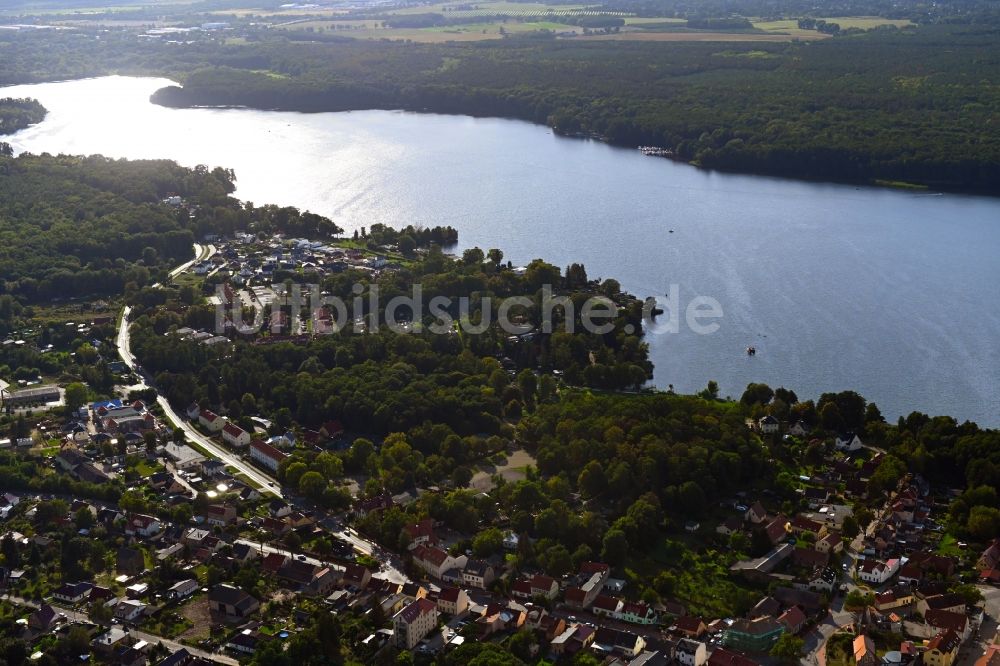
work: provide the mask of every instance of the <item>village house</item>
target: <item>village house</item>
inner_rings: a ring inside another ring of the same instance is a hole
[[[462,570],[462,579],[465,584],[471,587],[485,590],[492,583],[495,578],[495,572],[493,566],[484,560],[470,559]]]
[[[438,545],[438,539],[434,532],[434,523],[433,519],[427,518],[413,524],[408,525],[403,528],[403,533],[408,541],[407,546],[407,550],[412,550],[421,545]]]
[[[773,434],[779,432],[780,428],[780,423],[778,419],[771,415],[766,415],[757,421],[757,428],[760,433],[765,434]]]
[[[924,663],[928,666],[952,666],[961,644],[961,639],[954,631],[946,630],[934,636],[928,644],[923,656]]]
[[[564,597],[566,604],[574,608],[581,609],[592,606],[594,601],[601,592],[610,574],[610,568],[606,563],[592,562],[583,562],[576,578],[577,585],[567,588]]]
[[[639,655],[646,648],[646,642],[644,638],[626,631],[622,631],[606,627],[598,627],[594,635],[594,639],[590,646],[591,650],[600,655],[618,655],[630,659]]]
[[[805,626],[807,622],[807,617],[799,606],[792,606],[778,617],[778,622],[784,627],[786,632],[794,635],[799,633]]]
[[[676,619],[674,623],[670,628],[671,631],[693,639],[699,638],[706,633],[707,628],[704,622],[700,617],[692,616],[683,616]]]
[[[227,421],[222,430],[222,439],[233,448],[243,448],[250,444],[251,438],[251,434],[231,422]]]
[[[523,579],[516,581],[512,587],[511,595],[523,599],[531,599],[537,596],[549,599],[555,599],[559,591],[559,586],[556,580],[550,577],[542,575],[535,575],[528,579]]]
[[[734,621],[723,633],[723,643],[726,647],[730,647],[745,652],[767,652],[784,632],[786,628],[772,616],[765,616],[749,620],[741,618]]]
[[[756,502],[750,506],[745,515],[746,520],[754,524],[762,524],[767,518],[767,513],[761,502]]]
[[[966,604],[964,597],[956,593],[932,595],[917,601],[917,612],[924,616],[930,610],[943,611],[965,614]]]
[[[708,661],[706,662],[708,666],[760,666],[756,661],[739,653],[728,650],[724,648],[717,648],[711,654]]]
[[[880,661],[876,653],[874,641],[868,635],[860,635],[855,637],[853,644],[853,651],[856,666],[878,666]]]
[[[863,448],[863,443],[858,435],[852,431],[847,433],[843,433],[837,436],[835,441],[835,445],[838,450],[848,452],[854,452]]]
[[[225,427],[225,421],[219,416],[209,410],[201,410],[198,416],[198,423],[210,433],[218,433]]]
[[[796,422],[788,428],[788,433],[796,437],[804,437],[808,436],[812,429],[802,420]]]
[[[884,584],[887,581],[899,570],[900,561],[894,558],[884,562],[873,559],[866,559],[862,564],[858,571],[858,577],[863,581],[872,585],[877,586]]]
[[[123,622],[135,622],[144,615],[147,605],[135,599],[127,599],[118,603],[114,610],[114,617]]]
[[[167,590],[166,597],[169,600],[179,600],[184,599],[193,594],[200,588],[197,580],[191,579],[187,579],[178,582],[173,585]]]
[[[596,632],[595,628],[584,624],[577,624],[567,628],[564,632],[555,638],[550,644],[550,650],[553,654],[558,656],[567,655],[574,655],[583,650],[589,648],[596,638]]]
[[[394,616],[393,621],[395,643],[397,647],[411,651],[424,637],[434,629],[437,623],[438,612],[436,604],[426,599],[417,599]]]
[[[211,589],[208,594],[209,607],[211,612],[223,617],[228,620],[242,620],[256,612],[260,606],[259,602],[255,598],[236,587],[226,584],[218,584]]]
[[[706,645],[704,642],[698,641],[688,638],[682,638],[676,642],[675,655],[678,662],[683,666],[703,666],[708,659]]]
[[[207,525],[224,527],[236,523],[238,515],[236,510],[233,506],[214,504],[206,507],[205,517]]]
[[[454,617],[463,615],[467,611],[469,604],[469,597],[467,593],[460,588],[454,587],[447,587],[442,589],[438,596],[437,603],[437,608],[439,613]]]
[[[815,549],[822,553],[833,554],[839,553],[843,551],[843,540],[841,534],[835,531],[828,531],[823,537],[818,539],[815,543]]]
[[[57,614],[53,607],[44,603],[28,617],[28,626],[36,631],[43,632],[48,631],[52,625],[56,623],[57,619]]]
[[[184,444],[170,442],[165,445],[164,449],[165,455],[172,460],[176,469],[181,470],[187,470],[199,467],[206,458],[194,449]]]
[[[140,514],[133,514],[127,518],[124,531],[126,535],[145,538],[150,538],[160,534],[163,530],[163,525],[158,519],[148,515]]]
[[[249,451],[251,459],[273,472],[276,472],[280,464],[288,455],[270,445],[260,440],[252,440],[249,445]]]
[[[440,579],[448,571],[452,569],[463,569],[468,562],[468,558],[464,555],[454,557],[445,551],[437,547],[419,546],[412,551],[413,564],[433,577]]]

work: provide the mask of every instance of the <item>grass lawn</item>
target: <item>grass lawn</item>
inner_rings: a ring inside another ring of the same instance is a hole
[[[147,460],[143,458],[136,463],[134,468],[141,478],[146,478],[156,473],[164,470],[164,468],[161,464],[155,463],[151,463]]]
[[[957,544],[957,540],[952,534],[945,534],[940,541],[937,547],[937,552],[942,555],[955,557],[960,559],[962,556],[962,552]]]
[[[157,616],[149,619],[141,626],[144,631],[168,638],[174,638],[186,632],[194,627],[194,623],[189,619],[181,615],[174,611],[163,611]]]

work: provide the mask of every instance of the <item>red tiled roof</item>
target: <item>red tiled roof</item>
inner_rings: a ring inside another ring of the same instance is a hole
[[[400,618],[408,624],[413,622],[422,615],[436,610],[436,605],[428,599],[423,598],[415,601],[401,611],[400,610]]]
[[[708,666],[760,666],[757,662],[741,654],[730,651],[724,648],[715,649],[707,662]]]
[[[245,433],[243,429],[236,425],[231,422],[227,422],[222,431],[233,437],[239,437]]]

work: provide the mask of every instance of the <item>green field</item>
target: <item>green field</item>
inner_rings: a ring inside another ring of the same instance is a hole
[[[893,25],[899,28],[913,25],[911,21],[905,20],[888,19],[877,17],[831,17],[821,19],[829,23],[836,23],[843,29],[856,28],[864,30],[868,30],[885,25]],[[816,31],[812,30],[805,30],[798,27],[798,19],[782,19],[784,20],[766,21],[752,20],[753,25],[756,29],[774,33],[815,37]]]

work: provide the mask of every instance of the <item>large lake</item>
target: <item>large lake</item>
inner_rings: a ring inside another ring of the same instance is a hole
[[[648,335],[657,385],[692,392],[717,379],[724,394],[738,396],[749,381],[793,388],[800,397],[818,397],[820,392],[854,389],[876,402],[889,419],[917,410],[1000,425],[1000,199],[914,193],[708,172],[593,141],[560,138],[546,128],[516,121],[381,111],[312,114],[212,109],[172,110],[149,104],[149,94],[170,82],[162,79],[111,77],[0,89],[0,96],[36,96],[51,112],[45,122],[6,139],[19,151],[90,154],[132,158],[171,158],[185,165],[227,166],[237,171],[239,197],[259,203],[292,205],[328,216],[349,231],[378,222],[399,226],[450,224],[459,229],[461,246],[500,247],[516,265],[540,257],[562,266],[581,260],[591,276],[615,277],[636,296],[661,295],[677,283],[682,307],[698,294],[718,299],[725,314],[715,335],[695,335],[682,324],[679,332]],[[757,346],[755,358],[744,355],[747,345]]]

